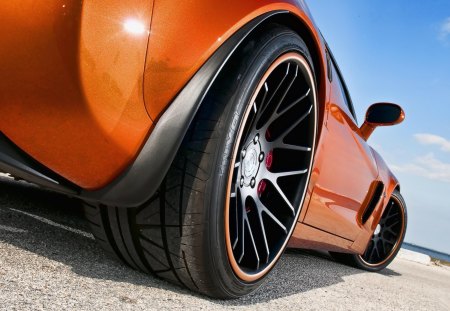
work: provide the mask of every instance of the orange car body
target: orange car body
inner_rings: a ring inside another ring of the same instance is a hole
[[[2,24],[0,31],[0,131],[21,150],[39,163],[79,188],[85,193],[99,191],[113,183],[137,158],[158,122],[173,101],[205,63],[221,46],[248,23],[265,14],[279,11],[278,22],[293,24],[307,41],[314,57],[320,107],[319,142],[307,195],[296,229],[290,243],[292,247],[314,248],[359,253],[363,252],[393,191],[399,184],[381,158],[368,146],[346,102],[336,78],[330,81],[329,75],[339,75],[330,67],[327,48],[303,1],[285,0],[212,1],[208,0],[186,1],[138,0],[125,1],[111,0],[81,2],[72,0],[47,2],[31,0],[5,2],[0,9]],[[376,205],[368,220],[361,222],[361,216],[369,205],[380,181],[384,186],[382,200]]]

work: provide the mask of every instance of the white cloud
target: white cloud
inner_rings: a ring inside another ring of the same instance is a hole
[[[446,19],[441,25],[439,34],[439,38],[444,41],[445,40],[450,36],[450,17]]]
[[[416,140],[420,143],[424,145],[434,145],[439,146],[441,150],[446,152],[450,152],[450,140],[448,140],[443,137],[437,135],[429,134],[415,134],[414,136]]]
[[[441,161],[435,157],[433,153],[430,153],[424,156],[416,158],[412,163],[401,165],[393,165],[392,167],[394,171],[408,173],[426,178],[437,181],[450,183],[450,163],[446,163]]]

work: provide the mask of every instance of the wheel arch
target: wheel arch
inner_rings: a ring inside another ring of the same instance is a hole
[[[273,23],[283,25],[291,29],[297,33],[305,42],[309,50],[310,54],[312,58],[316,81],[318,88],[319,93],[326,76],[326,70],[324,61],[323,56],[323,47],[321,47],[319,42],[315,39],[312,31],[302,19],[298,16],[291,13],[292,14],[279,15],[275,15],[270,19],[265,21],[261,26],[264,26]]]
[[[273,15],[266,19],[248,34],[247,40],[251,40],[254,36],[258,36],[260,30],[274,24],[285,26],[297,33],[305,42],[311,56],[317,87],[318,103],[325,103],[326,91],[327,68],[325,54],[325,45],[322,41],[321,35],[318,36],[319,40],[316,39],[313,31],[304,20],[301,16],[299,16],[292,12],[284,11]],[[319,120],[318,124],[322,123],[325,111],[325,105],[319,105]],[[317,136],[320,137],[320,128]],[[242,44],[237,49],[238,51]]]
[[[326,60],[324,54],[325,46],[321,37],[318,33],[314,34],[313,24],[309,25],[300,16],[285,10],[277,10],[260,15],[239,29],[228,39],[220,47],[195,74],[168,107],[159,119],[153,130],[133,164],[129,167],[115,180],[110,184],[102,189],[95,191],[82,191],[80,197],[85,200],[114,206],[127,207],[136,207],[148,200],[156,191],[164,178],[185,135],[195,115],[220,73],[226,66],[228,61],[232,56],[246,40],[257,34],[258,30],[272,23],[284,25],[298,33],[304,40],[310,50],[316,74],[318,89],[319,102],[323,102],[326,95]],[[321,107],[319,122],[323,121],[324,107]]]

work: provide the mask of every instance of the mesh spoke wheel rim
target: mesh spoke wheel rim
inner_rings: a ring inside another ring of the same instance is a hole
[[[392,197],[389,202],[372,237],[364,254],[360,255],[361,260],[370,266],[378,266],[383,264],[389,260],[399,247],[404,232],[405,220],[404,210],[400,201],[396,198]]]
[[[304,58],[296,53],[287,53],[276,60],[268,70],[259,84],[244,116],[239,132],[230,167],[225,218],[227,252],[233,270],[238,277],[245,281],[255,281],[269,271],[282,253],[295,226],[305,195],[310,176],[315,146],[317,114],[316,93],[312,72]]]

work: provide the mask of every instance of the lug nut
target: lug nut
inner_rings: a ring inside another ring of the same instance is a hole
[[[256,134],[253,140],[254,144],[257,144],[259,140],[259,134]]]
[[[261,180],[258,185],[257,192],[259,197],[261,197],[265,190],[267,186],[267,182],[265,180]]]
[[[243,187],[244,185],[244,177],[241,177],[240,182],[240,186]]]
[[[265,163],[266,165],[266,167],[269,171],[272,167],[273,161],[273,152],[271,149],[267,155]]]
[[[252,178],[250,182],[250,186],[253,188],[254,188],[256,183],[255,178]]]
[[[246,154],[246,149],[243,149],[241,152],[242,159],[243,158],[245,158]]]
[[[259,162],[263,162],[264,158],[264,152],[261,152],[259,155]]]

